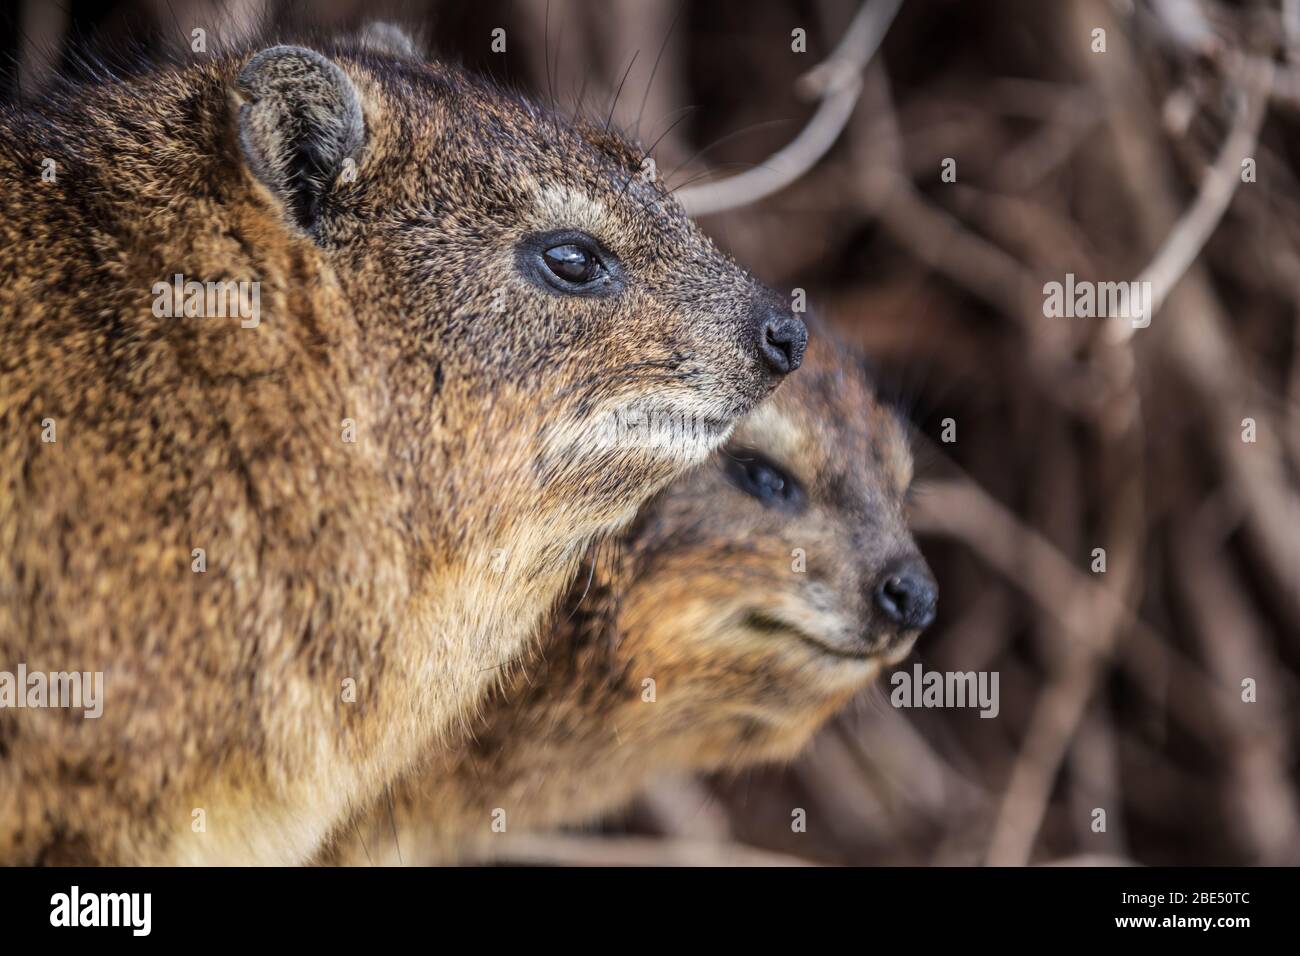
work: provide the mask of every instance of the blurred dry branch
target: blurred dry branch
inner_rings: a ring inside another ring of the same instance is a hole
[[[800,79],[800,89],[816,96],[821,100],[815,113],[796,139],[751,170],[721,181],[680,189],[678,199],[690,214],[697,216],[709,215],[761,200],[781,190],[803,175],[829,151],[844,128],[855,107],[861,88],[860,73],[879,47],[903,0],[871,0],[862,6],[833,54]]]

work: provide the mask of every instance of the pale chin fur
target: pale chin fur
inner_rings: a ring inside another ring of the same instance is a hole
[[[547,428],[542,438],[544,459],[578,461],[595,459],[613,452],[630,452],[654,462],[676,462],[684,469],[700,463],[725,443],[735,429],[737,417],[729,412],[715,413],[708,403],[693,401],[651,401],[639,399],[606,406],[582,418],[571,418]]]
[[[795,603],[787,603],[762,615],[772,623],[786,628],[784,633],[771,635],[776,640],[796,640],[810,649],[849,666],[866,664],[892,666],[908,656],[915,641],[915,635],[890,651],[876,649],[876,635],[869,633],[864,636],[862,626],[855,618],[850,619],[834,610],[809,604],[806,599]]]

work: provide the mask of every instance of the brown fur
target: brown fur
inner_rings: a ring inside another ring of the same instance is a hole
[[[903,499],[912,474],[905,434],[893,413],[875,400],[860,369],[819,342],[812,344],[800,373],[741,424],[723,456],[674,484],[644,511],[607,563],[579,577],[534,660],[497,689],[479,721],[458,748],[439,754],[363,820],[342,828],[324,863],[397,862],[394,828],[407,857],[443,861],[492,852],[494,810],[505,810],[506,833],[588,822],[626,802],[657,773],[735,768],[790,758],[848,698],[909,651],[917,632],[898,633],[873,607],[870,596],[885,567],[917,554],[904,522]],[[728,480],[729,464],[757,450],[795,476],[805,491],[806,505],[796,514],[765,506]],[[806,571],[794,572],[795,548],[806,554]],[[643,699],[646,679],[655,681],[655,701]]]
[[[628,521],[642,502],[710,450],[671,455],[582,444],[594,416],[619,403],[674,402],[711,420],[710,445],[775,385],[753,351],[753,304],[766,294],[701,235],[659,185],[637,176],[641,155],[596,125],[567,123],[457,70],[381,53],[371,45],[330,50],[332,70],[305,53],[254,71],[246,54],[59,94],[35,108],[0,110],[0,669],[104,671],[105,713],[96,721],[65,710],[0,710],[0,862],[289,863],[306,859],[335,821],[372,800],[409,762],[470,713],[485,686],[524,646],[591,539]],[[628,282],[618,297],[566,298],[526,281],[515,261],[522,236],[556,228],[586,229],[622,259]],[[154,317],[152,285],[177,273],[202,280],[261,280],[261,325],[244,330],[237,319]],[[319,164],[285,161],[284,146],[315,123],[321,151],[355,158],[355,181]],[[41,182],[42,158],[57,161],[57,182]],[[191,571],[193,548],[206,549],[207,573]],[[294,102],[276,98],[303,82],[316,84]],[[56,420],[57,443],[40,441],[44,419]],[[343,443],[343,419],[356,422],[357,442]],[[342,700],[344,681],[356,681],[356,702]]]

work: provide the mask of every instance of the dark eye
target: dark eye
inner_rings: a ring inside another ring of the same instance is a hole
[[[774,462],[759,453],[751,451],[737,451],[728,454],[725,463],[726,476],[736,487],[770,507],[777,507],[792,510],[802,507],[804,499],[803,492],[796,480]]]
[[[553,232],[529,235],[518,245],[517,262],[521,271],[529,278],[551,290],[565,295],[606,296],[617,294],[624,286],[624,271],[617,257],[592,236],[579,230],[567,229]]]
[[[543,261],[552,274],[565,282],[577,285],[583,285],[591,282],[600,276],[602,269],[600,261],[593,251],[575,242],[571,242],[546,248],[542,254]]]

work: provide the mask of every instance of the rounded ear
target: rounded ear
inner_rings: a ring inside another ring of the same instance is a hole
[[[241,69],[236,83],[245,100],[238,109],[238,127],[241,150],[252,173],[283,203],[290,219],[310,233],[319,217],[321,202],[349,158],[360,149],[365,139],[365,122],[357,90],[350,79],[338,65],[315,51],[295,46],[275,46],[259,52]]]

